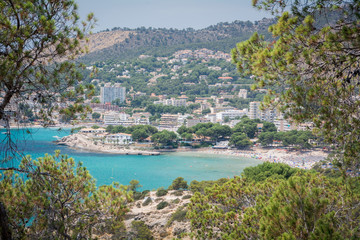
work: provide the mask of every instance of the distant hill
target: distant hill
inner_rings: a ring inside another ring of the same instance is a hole
[[[124,31],[114,30],[116,31],[101,32],[87,36],[88,40],[89,40],[87,44],[89,52],[90,53],[102,50],[110,47],[116,44],[118,44],[124,41],[129,37],[129,34],[133,34],[133,32],[131,31]]]
[[[248,39],[255,31],[265,35],[267,37],[271,37],[267,31],[268,27],[276,21],[273,19],[265,19],[254,22],[235,21],[231,23],[226,22],[204,28],[205,29],[195,30],[191,28],[180,30],[176,29],[154,28],[147,28],[143,27],[135,29],[121,28],[115,28],[110,31],[106,31],[94,34],[89,37],[89,53],[79,59],[86,64],[92,64],[99,61],[119,61],[128,60],[137,57],[141,54],[159,56],[165,56],[182,49],[192,49],[207,48],[213,50],[228,52],[234,47],[236,43]]]

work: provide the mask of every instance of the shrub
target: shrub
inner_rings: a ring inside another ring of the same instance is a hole
[[[216,184],[220,185],[220,186],[224,184],[225,182],[229,181],[229,180],[225,178],[221,178],[219,179],[214,181],[210,180],[206,181],[201,181],[201,182],[194,180],[190,183],[190,189],[193,193],[197,192],[204,193],[205,188],[211,187]]]
[[[187,181],[184,180],[184,178],[180,177],[177,178],[172,182],[172,186],[171,184],[168,189],[177,190],[182,189],[186,189],[188,188]]]
[[[189,199],[193,196],[191,195],[186,195],[181,198],[183,199]]]
[[[177,198],[173,200],[172,199],[172,203],[177,204],[181,201],[179,200],[181,199]]]
[[[159,188],[156,193],[157,198],[158,197],[165,196],[168,192],[168,191],[162,188]]]
[[[142,221],[132,221],[131,226],[132,224],[132,229],[134,237],[130,239],[146,239],[151,240],[155,238],[152,236],[152,232],[151,232],[146,224]]]
[[[165,201],[160,202],[157,206],[157,210],[159,210],[163,209],[169,205],[169,203]]]
[[[142,204],[142,206],[146,206],[150,204],[152,201],[150,197],[148,197]]]
[[[182,196],[183,195],[183,191],[179,190],[180,191],[175,191],[171,194],[177,196]]]
[[[149,190],[145,190],[142,192],[134,192],[133,195],[134,200],[137,200],[144,199],[149,192]]]
[[[177,212],[173,213],[171,217],[167,223],[167,226],[170,226],[174,221],[181,222],[186,220],[187,209],[183,207],[179,207],[176,211]]]

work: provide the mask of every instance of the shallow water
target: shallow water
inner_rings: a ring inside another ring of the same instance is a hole
[[[168,187],[175,178],[180,176],[189,182],[193,180],[215,180],[224,177],[231,177],[241,174],[242,170],[247,167],[258,165],[262,161],[248,158],[188,152],[172,153],[155,156],[121,155],[98,153],[74,150],[67,147],[57,145],[52,142],[58,137],[62,137],[69,134],[70,130],[63,130],[59,131],[53,128],[42,129],[30,129],[30,134],[23,130],[13,130],[12,134],[17,140],[17,144],[20,150],[26,154],[30,154],[33,158],[44,156],[45,153],[52,153],[57,149],[61,150],[61,154],[66,154],[72,157],[77,161],[82,161],[84,165],[97,180],[97,185],[109,184],[115,181],[120,183],[126,185],[133,179],[139,180],[141,185],[143,185],[142,189],[155,189],[161,187]],[[7,135],[1,134],[0,139],[3,139]],[[0,130],[2,134],[5,130]],[[0,145],[1,149],[5,146]]]

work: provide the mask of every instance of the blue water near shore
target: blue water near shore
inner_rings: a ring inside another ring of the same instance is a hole
[[[214,180],[225,177],[232,177],[236,175],[240,175],[243,169],[250,166],[255,166],[262,162],[258,160],[246,158],[220,155],[214,155],[190,152],[165,154],[157,156],[118,155],[110,154],[88,152],[71,149],[65,146],[56,145],[53,141],[58,137],[62,137],[70,134],[70,130],[60,130],[53,128],[45,128],[24,130],[22,129],[12,130],[12,135],[17,139],[17,143],[19,150],[30,155],[34,158],[41,157],[46,153],[52,154],[55,150],[59,149],[62,154],[66,154],[83,163],[97,181],[97,185],[110,184],[114,181],[126,185],[133,179],[139,180],[141,185],[143,185],[142,189],[155,189],[161,187],[167,188],[175,178],[180,176],[189,182],[193,180]],[[0,141],[5,138],[4,130],[0,130]],[[4,146],[0,145],[2,151]]]

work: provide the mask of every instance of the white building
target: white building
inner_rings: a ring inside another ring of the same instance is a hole
[[[274,123],[277,129],[277,131],[291,131],[292,129],[291,124],[285,119],[281,118],[274,120]]]
[[[125,145],[130,144],[132,143],[132,139],[131,134],[122,133],[118,133],[116,134],[110,134],[105,137],[104,143],[107,144]]]
[[[194,126],[200,123],[209,123],[210,121],[210,119],[202,118],[198,118],[194,119],[187,119],[187,122],[186,127],[188,127],[189,128]]]
[[[112,86],[110,83],[108,83],[103,86],[105,87],[101,87],[100,92],[100,101],[102,104],[109,103],[113,103],[111,102],[119,98],[120,102],[124,102],[126,97],[126,89],[125,87],[121,87],[118,83]]]
[[[111,112],[107,112],[109,113],[104,114],[104,124],[107,125],[121,125],[121,123],[128,120],[129,115],[125,113],[121,112],[123,113]]]
[[[239,92],[238,97],[240,98],[247,99],[247,90],[245,89],[240,89]]]
[[[154,101],[154,104],[159,104],[175,106],[186,106],[186,99],[180,99],[170,98],[172,99],[167,99],[156,101]]]
[[[270,122],[274,122],[276,118],[276,109],[270,109],[260,110],[260,102],[250,102],[249,118],[252,119],[261,119],[259,120]]]
[[[249,118],[252,119],[260,119],[260,102],[250,102],[249,114]]]
[[[260,120],[270,122],[274,123],[273,122],[275,121],[276,117],[276,110],[274,109],[265,109],[267,110],[260,111]]]
[[[94,128],[84,128],[82,129],[78,132],[83,133],[89,133],[93,134],[104,133],[106,132],[106,129],[102,128],[92,129]]]
[[[234,119],[238,117],[240,118],[248,114],[247,108],[242,110],[230,110],[223,112],[216,113],[216,119],[218,120],[225,121],[223,120],[227,117],[230,119]]]

